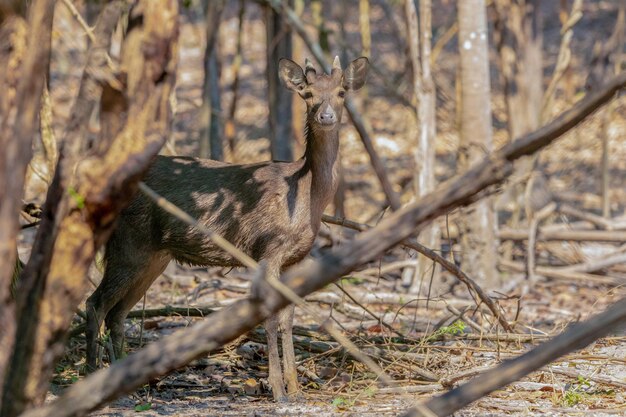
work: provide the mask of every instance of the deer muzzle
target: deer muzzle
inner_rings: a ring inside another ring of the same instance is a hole
[[[337,119],[337,115],[333,108],[327,103],[326,105],[322,106],[317,114],[317,121],[320,125],[325,126],[331,126],[336,124],[338,120]]]

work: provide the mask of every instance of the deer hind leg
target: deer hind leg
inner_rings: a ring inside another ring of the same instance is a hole
[[[124,296],[110,309],[106,315],[105,322],[107,327],[110,331],[110,336],[116,361],[124,356],[124,343],[125,339],[124,322],[129,312],[145,294],[148,289],[155,280],[165,269],[171,258],[163,253],[155,253],[142,261],[142,267],[135,271],[134,275],[129,277],[130,281],[133,285],[127,289]]]
[[[105,288],[101,284],[86,302],[86,329],[85,333],[86,341],[86,369],[87,373],[93,372],[97,369],[99,360],[101,356],[101,350],[98,341],[101,325],[106,315],[116,302],[122,295],[116,292],[107,292]],[[102,282],[110,280],[110,273],[105,272]]]
[[[299,385],[297,379],[297,370],[296,365],[292,331],[294,314],[294,305],[288,306],[279,313],[279,324],[282,336],[283,358],[284,376],[287,386],[287,391],[290,397],[296,397],[299,391]]]

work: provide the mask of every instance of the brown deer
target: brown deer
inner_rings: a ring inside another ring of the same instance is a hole
[[[246,165],[237,165],[188,157],[172,157],[158,156],[144,178],[146,184],[167,199],[201,221],[207,227],[224,237],[257,261],[264,261],[267,274],[277,278],[283,269],[303,259],[310,250],[320,226],[322,213],[333,197],[337,188],[338,152],[338,135],[345,93],[360,89],[365,83],[368,66],[367,58],[362,57],[352,61],[343,72],[337,57],[330,75],[319,74],[308,61],[304,70],[292,60],[280,59],[279,76],[287,88],[298,93],[307,104],[306,125],[306,149],[303,157],[295,162],[268,162]],[[87,301],[87,371],[95,371],[98,355],[98,335],[103,319],[109,331],[116,358],[122,357],[124,340],[124,319],[171,260],[193,265],[216,266],[240,266],[236,259],[216,246],[202,233],[164,212],[140,192],[122,213],[106,247],[104,276],[99,286]],[[298,386],[292,336],[293,306],[266,321],[269,363],[269,381],[275,400],[287,400],[280,363],[277,332],[282,329],[284,375],[289,395],[297,394]]]

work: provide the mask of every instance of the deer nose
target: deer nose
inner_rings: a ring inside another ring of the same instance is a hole
[[[335,112],[329,104],[327,104],[318,114],[318,122],[323,125],[328,125],[335,124],[337,121],[337,117]]]

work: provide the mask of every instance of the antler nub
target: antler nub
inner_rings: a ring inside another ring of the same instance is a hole
[[[307,57],[305,60],[305,72],[307,72],[311,71],[316,72],[315,68],[314,68],[313,64],[309,58]]]
[[[333,70],[336,69],[342,70],[341,69],[341,65],[339,56],[336,56],[334,59],[333,66]]]
[[[333,62],[332,71],[331,69],[331,74],[333,78],[338,79],[342,76],[342,72],[340,59],[339,56],[336,56]]]
[[[316,71],[311,60],[307,57],[306,59],[305,57],[305,75],[307,79],[307,82],[310,83],[312,82],[314,78],[312,78],[316,75]]]

